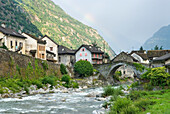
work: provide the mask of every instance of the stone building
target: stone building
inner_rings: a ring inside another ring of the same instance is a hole
[[[41,39],[45,41],[46,41],[46,45],[47,55],[47,60],[50,61],[57,63],[58,61],[58,44],[48,36],[46,35]]]
[[[164,65],[167,69],[167,72],[170,73],[170,53],[168,53],[164,55],[153,60],[152,64],[151,65],[152,68],[159,67],[163,67]]]
[[[75,50],[72,50],[64,46],[60,45],[58,47],[58,58],[59,62],[58,60],[59,64],[63,64],[67,66],[72,67],[75,62]]]
[[[78,50],[75,52],[76,62],[80,60],[84,60],[88,61],[92,64],[103,64],[103,56],[104,52],[102,52],[100,47],[96,47],[91,45],[84,45],[80,46]]]
[[[15,52],[22,53],[20,54],[25,54],[25,43],[26,37],[20,34],[20,33],[8,28],[6,28],[5,24],[2,24],[0,27],[0,46],[4,46],[3,45],[7,47],[8,49],[9,50]]]
[[[25,48],[26,55],[33,56],[31,57],[39,58],[45,60],[46,60],[46,41],[41,40],[41,39],[36,37],[33,35],[26,33],[21,34],[26,37],[27,37],[26,42],[26,50]]]
[[[143,51],[133,51],[128,55],[130,55],[136,59],[136,61],[137,59],[139,63],[142,63],[149,64],[149,60],[147,56],[146,50],[141,50]]]

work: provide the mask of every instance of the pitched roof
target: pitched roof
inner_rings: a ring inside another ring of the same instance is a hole
[[[90,51],[91,53],[95,53],[104,54],[103,50],[102,52],[100,48],[101,47],[97,47],[90,45],[83,45],[85,44],[82,45],[78,48],[76,52],[79,50],[80,50],[80,48],[84,47]]]
[[[147,51],[145,50],[135,50],[131,51],[130,55],[132,55],[134,53],[145,53]]]
[[[143,53],[134,53],[140,56],[143,60],[148,60],[148,58],[147,54]]]
[[[49,37],[50,36],[45,35],[45,36],[44,35],[42,39],[45,37],[46,37],[50,39],[51,41],[57,45],[58,45],[54,40]]]
[[[72,50],[62,45],[59,45],[58,48],[58,54],[60,55],[67,54],[71,54],[71,55],[75,54],[75,50]]]
[[[46,44],[46,41],[44,41],[40,39],[33,35],[26,33],[25,34],[27,35],[36,40],[37,40],[38,43],[42,44]]]
[[[15,31],[11,29],[2,27],[1,25],[0,27],[0,32],[4,33],[3,34],[17,37],[24,39],[26,39],[26,37]]]
[[[124,52],[119,53],[116,57],[111,60],[112,62],[117,58],[123,54],[131,58],[134,62],[138,62],[139,61],[134,58],[134,57],[123,51]]]
[[[164,55],[153,60],[154,61],[163,61],[169,59],[170,59],[170,53],[169,53],[165,55]]]
[[[159,57],[164,55],[168,53],[170,53],[170,50],[148,50],[147,53],[148,58],[157,57]]]

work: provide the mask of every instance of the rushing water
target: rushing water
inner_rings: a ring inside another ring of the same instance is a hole
[[[95,97],[85,97],[85,95],[86,95],[93,92],[100,93],[102,93],[103,89],[101,88],[98,88],[94,89],[87,89],[80,92],[62,93],[43,94],[40,94],[32,96],[24,97],[21,99],[14,98],[0,99],[0,114],[9,113],[16,114],[20,113],[43,114],[55,113],[56,114],[92,114],[93,111],[101,108],[101,104],[105,101],[97,101],[96,102]]]

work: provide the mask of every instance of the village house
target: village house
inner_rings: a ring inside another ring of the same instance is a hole
[[[106,63],[104,64],[110,63],[110,58],[108,54],[103,54],[103,63]]]
[[[147,56],[146,50],[140,50],[142,51],[138,50],[140,51],[133,51],[128,55],[130,55],[136,59],[136,61],[137,59],[139,63],[142,63],[149,64],[149,60]]]
[[[170,53],[168,53],[164,55],[155,59],[152,61],[152,66],[151,64],[152,68],[158,67],[162,67],[165,66],[167,68],[167,72],[169,72],[170,74]]]
[[[46,47],[47,57],[46,55],[47,60],[53,62],[57,63],[58,61],[58,44],[48,36],[46,35],[42,38],[42,40],[46,41]]]
[[[46,41],[41,40],[41,39],[36,37],[33,35],[26,33],[21,34],[26,37],[27,37],[26,41],[26,45],[25,54],[33,57],[41,59],[46,60]]]
[[[64,46],[60,45],[58,47],[58,56],[59,64],[63,64],[67,66],[72,67],[75,62],[75,50],[72,50]]]
[[[5,46],[9,49],[8,50],[15,52],[22,53],[20,54],[25,54],[25,43],[26,37],[22,35],[20,34],[22,33],[20,33],[8,28],[7,29],[4,23],[0,26],[0,46]]]
[[[92,64],[103,64],[103,56],[104,52],[102,52],[100,47],[96,47],[91,45],[84,45],[80,46],[78,50],[75,52],[76,62],[80,60],[84,60],[88,61]]]

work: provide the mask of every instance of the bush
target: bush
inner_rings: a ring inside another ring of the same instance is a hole
[[[48,70],[48,66],[47,61],[42,61],[42,65],[44,70]]]
[[[116,71],[114,75],[113,74],[113,79],[118,80],[116,81],[120,81],[120,76],[122,76],[122,75],[121,71]]]
[[[69,84],[70,80],[71,79],[69,75],[63,75],[61,79],[63,81],[67,83],[65,84]]]
[[[141,72],[143,72],[145,70],[145,66],[142,65],[138,63],[133,63],[133,65],[137,68],[135,69]]]
[[[79,88],[79,84],[76,82],[72,81],[72,87],[75,88]]]
[[[112,86],[108,86],[104,88],[104,91],[103,96],[118,95],[116,96],[120,95],[124,95],[124,94],[121,90],[120,88],[113,88]]]
[[[88,61],[81,60],[77,62],[76,62],[74,66],[74,70],[76,74],[77,72],[81,77],[93,75],[93,68],[92,64]]]
[[[38,89],[43,87],[42,82],[38,80],[35,80],[31,83],[34,85],[36,85]]]
[[[60,71],[63,75],[66,74],[67,74],[66,67],[64,64],[61,64],[60,67]]]
[[[55,86],[56,84],[57,77],[53,76],[47,76],[43,78],[42,81],[43,84],[50,84],[51,86]]]
[[[168,86],[170,83],[170,74],[165,71],[167,69],[164,67],[160,67],[156,68],[148,69],[147,72],[145,72],[142,76],[141,74],[142,79],[144,79],[149,80],[151,85],[156,86]]]

